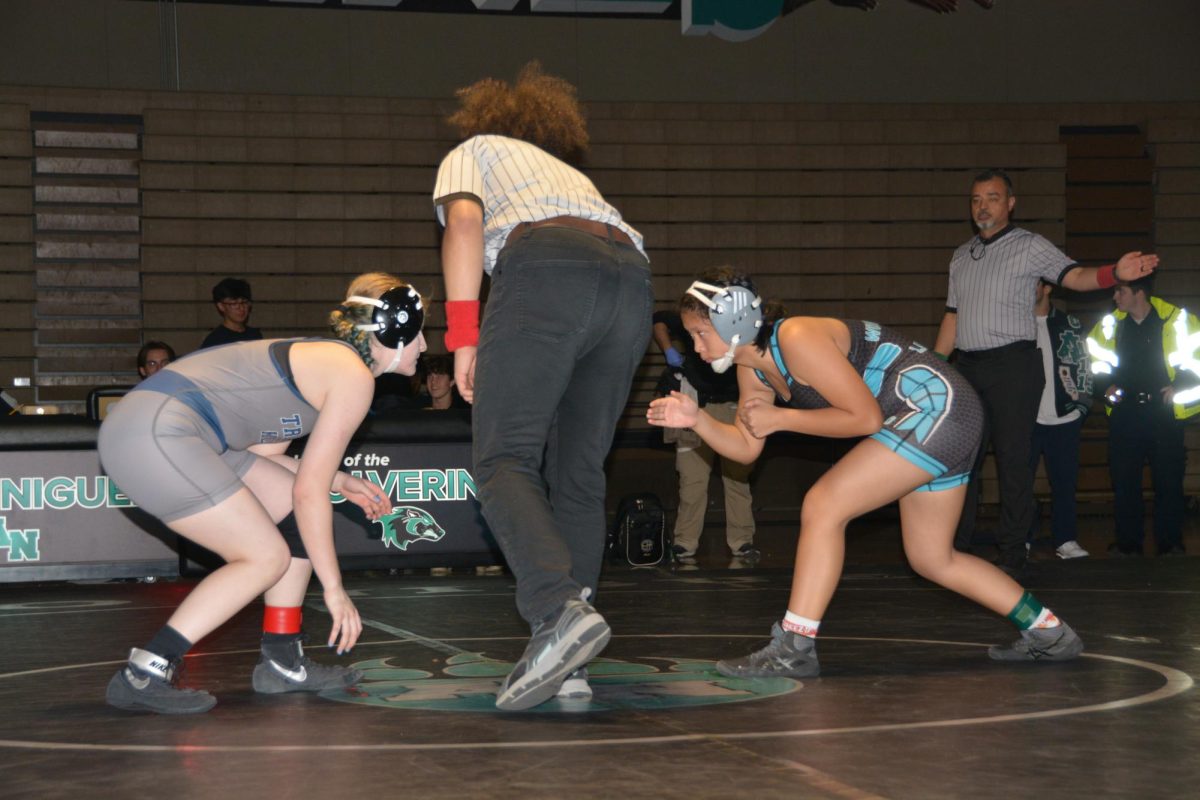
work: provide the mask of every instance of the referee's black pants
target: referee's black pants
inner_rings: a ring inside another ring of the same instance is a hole
[[[982,398],[985,414],[985,427],[983,439],[972,474],[962,515],[955,538],[955,548],[968,552],[974,536],[983,462],[990,439],[994,452],[999,486],[1000,524],[995,535],[1002,565],[1017,569],[1024,564],[1026,556],[1025,543],[1036,511],[1033,495],[1034,471],[1030,464],[1032,437],[1045,380],[1041,354],[1033,341],[1021,341],[1003,347],[981,351],[960,351],[955,365]]]
[[[1143,468],[1147,461],[1150,465],[1154,495],[1154,533],[1157,552],[1161,554],[1182,546],[1182,529],[1185,506],[1184,487],[1186,456],[1183,421],[1175,419],[1172,407],[1164,404],[1158,396],[1153,396],[1140,403],[1134,397],[1127,398],[1114,408],[1109,419],[1109,470],[1114,496],[1116,546],[1124,554],[1142,554],[1144,531]]]

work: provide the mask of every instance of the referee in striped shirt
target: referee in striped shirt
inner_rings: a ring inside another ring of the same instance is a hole
[[[461,109],[448,119],[466,139],[446,156],[438,170],[433,199],[439,219],[445,226],[441,257],[447,295],[447,349],[455,354],[455,380],[463,397],[472,402],[474,475],[482,512],[517,582],[517,609],[532,627],[531,641],[498,692],[496,706],[505,710],[524,710],[556,696],[578,703],[591,696],[584,665],[609,641],[609,626],[587,601],[597,588],[606,537],[604,461],[650,335],[653,298],[650,272],[641,237],[601,195],[589,179],[568,163],[581,157],[587,145],[586,127],[571,84],[542,73],[536,61],[523,69],[515,86],[488,78],[458,92]],[[480,326],[479,301],[483,274],[492,277],[486,310]]]
[[[999,483],[1000,526],[996,533],[1000,567],[1014,575],[1024,567],[1027,556],[1025,543],[1035,515],[1033,492],[1034,472],[1029,463],[1032,435],[1044,382],[1042,359],[1036,347],[1036,325],[1033,312],[1039,278],[1081,293],[1113,287],[1119,281],[1132,281],[1155,270],[1159,257],[1135,252],[1126,253],[1116,264],[1095,268],[1080,267],[1040,235],[1012,225],[1010,218],[1016,201],[1011,180],[1002,170],[987,170],[973,180],[970,202],[971,216],[978,233],[955,251],[950,263],[947,305],[934,348],[945,359],[957,348],[956,366],[983,399],[987,425],[954,544],[959,550],[969,550],[974,531],[981,469],[988,439],[993,443]]]

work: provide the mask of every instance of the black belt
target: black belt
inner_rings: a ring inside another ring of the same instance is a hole
[[[1000,357],[1012,353],[1035,349],[1037,345],[1035,340],[1020,340],[999,347],[987,349],[962,351],[960,355],[973,359],[988,359]]]

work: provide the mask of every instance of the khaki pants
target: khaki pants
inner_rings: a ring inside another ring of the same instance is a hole
[[[696,551],[704,524],[709,480],[717,454],[703,442],[696,443],[694,437],[685,437],[677,443],[676,465],[679,476],[679,503],[674,532],[674,543],[691,552]],[[744,544],[752,542],[756,530],[752,511],[749,478],[753,465],[745,465],[720,457],[720,465],[724,490],[726,521],[726,540],[731,551],[735,552]],[[716,420],[731,424],[736,416],[737,403],[710,403],[703,409]]]

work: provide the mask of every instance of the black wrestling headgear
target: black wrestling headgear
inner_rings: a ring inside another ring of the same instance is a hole
[[[420,295],[410,286],[398,286],[387,291],[378,299],[356,295],[347,298],[346,303],[359,303],[374,306],[371,323],[359,324],[354,327],[359,330],[372,331],[379,343],[388,348],[400,349],[416,339],[423,327],[424,311]]]

